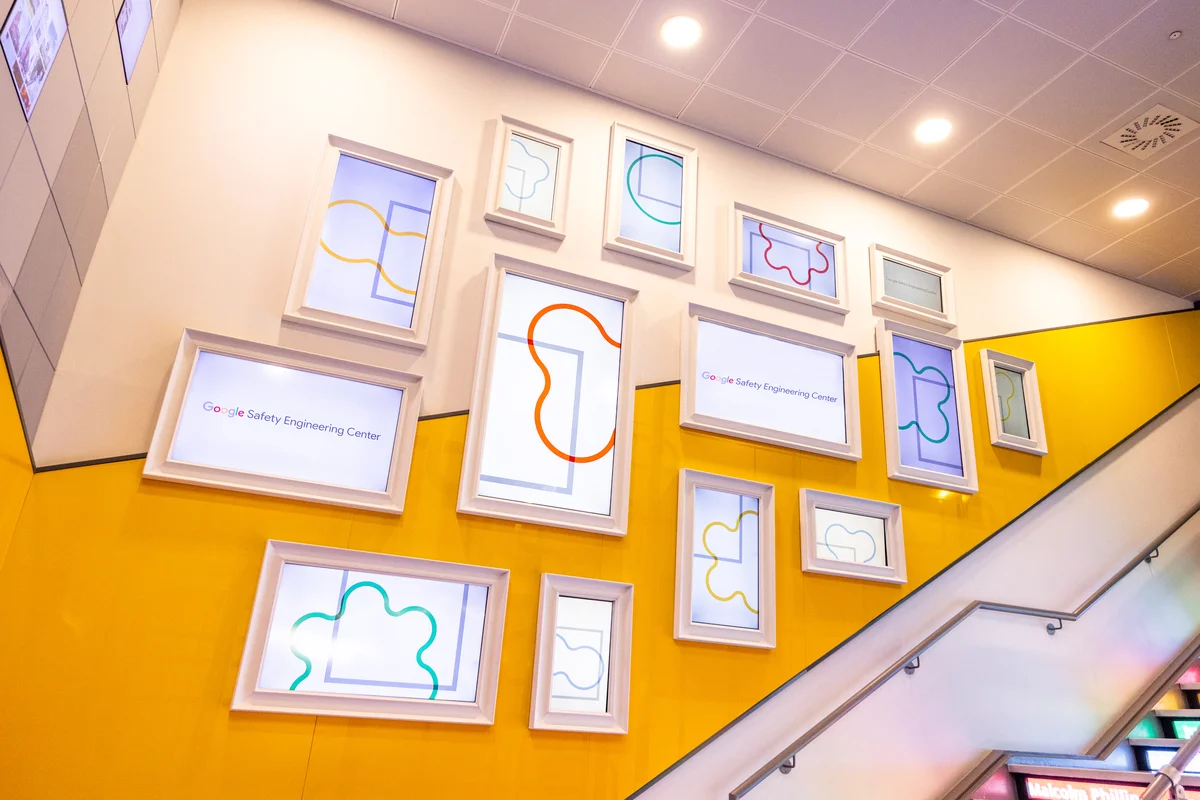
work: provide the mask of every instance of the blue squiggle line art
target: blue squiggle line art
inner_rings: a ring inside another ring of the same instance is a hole
[[[914,372],[914,377],[928,370],[932,370],[942,377],[945,384],[946,393],[943,399],[937,403],[937,410],[945,422],[946,432],[942,437],[935,439],[924,432],[917,418],[897,428],[901,431],[916,426],[919,435],[933,444],[939,444],[946,441],[950,434],[950,421],[942,407],[951,397],[950,381],[944,373],[936,367],[931,365],[917,369],[915,364],[906,354],[896,351],[895,355],[906,360]],[[914,407],[914,416],[917,411]]]
[[[548,162],[538,156],[531,153],[519,139],[514,138],[509,141],[518,145],[524,151],[526,155],[542,163],[546,171],[545,175],[535,180],[528,195],[521,195],[511,189],[506,180],[505,189],[511,194],[519,200],[531,199],[537,191],[538,184],[548,179],[551,171]]]
[[[599,673],[597,679],[592,683],[585,686],[581,686],[575,683],[565,671],[559,671],[553,672],[552,676],[563,676],[571,686],[577,690],[584,691],[592,689],[598,686],[602,679],[604,674],[604,662],[603,657],[599,651],[595,648],[587,645],[582,645],[578,647],[572,647],[561,634],[555,633],[556,638],[562,642],[567,649],[572,651],[589,650],[595,654],[598,659],[600,667]]]
[[[866,534],[872,545],[872,553],[862,563],[870,562],[874,558],[877,553],[877,545],[874,538],[868,531],[862,530],[851,531],[844,525],[840,523],[835,523],[828,526],[825,530],[824,541],[821,542],[833,556],[835,560],[841,560],[834,549],[828,543],[828,534],[831,529],[836,528],[840,528],[845,531],[848,535],[853,536],[859,534]]]

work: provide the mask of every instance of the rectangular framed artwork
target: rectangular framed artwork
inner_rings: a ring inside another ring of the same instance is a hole
[[[486,219],[561,240],[565,237],[567,204],[573,144],[573,139],[503,116],[498,125],[488,189]]]
[[[685,469],[680,472],[675,601],[675,639],[767,648],[775,647],[775,572],[774,489],[771,485]]]
[[[802,570],[808,572],[902,584],[907,580],[901,512],[900,505],[802,488],[800,492]]]
[[[403,510],[421,397],[421,378],[401,372],[186,329],[181,341],[146,461],[145,477],[346,506],[398,514]]]
[[[627,521],[634,390],[631,351],[633,290],[581,276],[497,255],[490,274],[475,373],[458,507],[461,512],[623,536]]]
[[[0,28],[0,47],[3,51],[14,86],[26,120],[30,119],[67,32],[67,18],[62,0],[15,0]]]
[[[116,19],[116,23],[126,83],[130,82],[138,59],[152,22],[151,0],[124,0]]]
[[[983,348],[980,353],[991,444],[1037,455],[1044,455],[1048,452],[1035,362]]]
[[[873,243],[870,247],[872,302],[874,308],[892,312],[941,330],[948,330],[956,326],[954,285],[951,269],[920,258]]]
[[[277,541],[268,541],[232,706],[233,710],[393,719],[488,725],[493,724],[509,577],[506,570]]]
[[[314,193],[283,317],[289,321],[423,350],[427,344],[440,268],[451,197],[452,170],[330,135]]]

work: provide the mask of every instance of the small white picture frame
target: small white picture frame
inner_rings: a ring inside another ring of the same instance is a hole
[[[492,157],[492,167],[488,182],[486,219],[558,240],[565,239],[567,208],[573,145],[573,139],[503,115],[498,122]]]
[[[684,311],[682,336],[680,425],[684,427],[852,460],[862,458],[856,347],[849,344],[693,303]],[[714,383],[729,390],[727,397],[712,392]],[[768,376],[773,368],[782,371],[779,376]]]
[[[951,268],[875,243],[870,246],[872,304],[874,309],[894,313],[944,332],[956,327],[955,297],[953,276]]]
[[[799,495],[801,515],[801,550],[803,571],[841,577],[849,577],[898,584],[907,583],[907,577],[901,505],[809,489],[801,489]]]
[[[697,154],[695,148],[615,123],[612,127],[605,218],[604,248],[685,270],[692,270],[695,264],[697,177]]]
[[[842,236],[740,203],[734,203],[732,209],[731,250],[729,256],[730,284],[842,315],[849,314],[846,273],[845,240]],[[774,263],[771,254],[777,245],[792,259],[803,260],[804,264]],[[771,237],[775,231],[786,241],[773,241]]]
[[[991,441],[993,445],[1041,456],[1047,455],[1048,450],[1036,366],[1034,362],[985,348],[979,351]]]
[[[494,721],[509,576],[509,570],[270,540],[267,544],[232,705],[234,711],[299,714],[487,725]],[[415,658],[397,665],[392,650],[382,654],[379,642],[391,644],[398,638],[417,636],[399,649]],[[346,663],[337,664],[337,656],[349,653]],[[427,633],[423,646],[412,648]]]
[[[878,320],[876,331],[881,373],[888,477],[969,494],[978,492],[978,484],[971,414],[962,340],[888,320]],[[898,400],[896,358],[904,362],[905,395],[903,404]]]
[[[330,134],[312,196],[283,316],[286,321],[393,344],[423,352],[428,342],[447,229],[453,184],[452,170]],[[351,188],[355,177],[347,171],[345,189],[337,183],[339,168],[344,162],[349,169],[378,171],[378,167],[407,175],[405,189],[420,198],[405,202],[390,197],[386,208],[381,208],[386,191],[379,180],[370,184],[381,193],[380,198],[334,197],[368,190]],[[339,215],[356,214],[354,221],[339,218],[336,243],[324,241],[327,216],[336,207]],[[344,268],[353,287],[346,287],[333,277],[333,267]],[[322,268],[317,276],[316,261],[320,257]]]
[[[682,468],[679,483],[674,639],[771,649],[776,645],[774,490],[772,485]],[[721,535],[721,542],[708,539],[714,530]]]
[[[551,574],[542,575],[535,653],[533,684],[529,725],[531,729],[608,734],[627,734],[628,727],[634,586],[630,584]]]

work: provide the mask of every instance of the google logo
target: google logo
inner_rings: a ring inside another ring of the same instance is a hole
[[[209,411],[220,414],[224,414],[229,417],[245,417],[245,411],[239,408],[234,408],[222,407],[211,402],[205,402],[202,407],[204,411]]]
[[[730,384],[734,382],[733,377],[723,376],[719,376],[704,370],[701,377],[705,380],[716,381],[722,384]]]

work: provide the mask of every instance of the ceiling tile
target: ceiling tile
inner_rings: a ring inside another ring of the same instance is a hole
[[[1200,120],[1200,106],[1170,91],[1158,90],[1154,94],[1122,112],[1103,126],[1085,141],[1079,143],[1080,147],[1139,171],[1145,171],[1150,167],[1194,140],[1200,139],[1200,131],[1193,131],[1174,141],[1169,147],[1161,148],[1147,159],[1139,159],[1102,141],[1117,130],[1125,128],[1131,121],[1143,119],[1147,113],[1157,105],[1162,105],[1191,119]]]
[[[1121,239],[1110,246],[1090,257],[1087,263],[1126,278],[1136,278],[1162,265],[1171,260],[1168,256],[1149,249],[1125,239]]]
[[[642,0],[617,44],[617,49],[702,80],[717,62],[741,30],[751,15],[749,11],[718,0]],[[684,50],[671,50],[660,40],[659,31],[663,22],[678,14],[687,14],[698,20],[703,26],[704,35],[694,47]]]
[[[1130,170],[1076,148],[1072,148],[1067,153],[1008,192],[1009,196],[1029,202],[1065,216],[1133,176]]]
[[[1190,99],[1195,102],[1200,102],[1200,64],[1185,73],[1171,83],[1169,88]]]
[[[1020,240],[1028,240],[1055,222],[1059,217],[1051,213],[1005,196],[1002,196],[973,216],[970,220],[979,225]]]
[[[404,25],[410,26],[487,53],[493,53],[498,45],[509,17],[509,13],[497,7],[475,0],[442,0],[432,3],[421,0],[397,0],[394,20]]]
[[[1094,49],[1096,53],[1141,75],[1162,84],[1169,82],[1200,62],[1200,4],[1193,0],[1158,0]],[[1167,39],[1168,33],[1180,29],[1186,33],[1175,41]]]
[[[679,118],[683,121],[756,147],[782,118],[783,114],[707,85],[704,85]]]
[[[998,196],[992,191],[944,173],[935,172],[905,196],[907,200],[961,219],[969,218]]]
[[[614,51],[603,68],[593,88],[597,91],[673,117],[678,116],[700,85],[699,82]]]
[[[1011,18],[1002,21],[937,79],[936,85],[997,111],[1007,112],[1053,78],[1081,55],[1081,51]]]
[[[837,170],[837,174],[855,182],[901,197],[911,190],[919,181],[932,171],[922,166],[869,146],[864,146]]]
[[[1118,237],[1068,219],[1062,220],[1036,236],[1031,240],[1033,244],[1061,254],[1078,261],[1084,261],[1095,252],[1114,243]]]
[[[1146,173],[1172,185],[1195,194],[1200,194],[1200,141],[1195,141],[1173,154],[1166,157],[1151,167],[1146,169]]]
[[[853,45],[853,51],[926,81],[930,81],[992,26],[1000,16],[999,12],[970,0],[895,0]]]
[[[775,155],[831,173],[860,145],[857,141],[817,127],[806,122],[789,117],[785,119],[763,144],[762,149]]]
[[[856,138],[865,139],[920,91],[922,84],[848,53],[826,74],[797,106],[793,115]]]
[[[840,50],[766,19],[756,17],[724,57],[708,81],[712,85],[784,111],[788,110],[837,58]]]
[[[606,0],[602,3],[594,2],[566,2],[562,0],[521,0],[517,9],[519,14],[529,16],[584,37],[608,45],[614,43],[630,13],[636,4],[636,0]]]
[[[1089,49],[1154,0],[1024,0],[1013,14],[1080,46]]]
[[[1071,214],[1071,218],[1117,235],[1124,236],[1157,220],[1178,209],[1193,200],[1194,196],[1144,175],[1139,175],[1122,184]],[[1150,207],[1144,214],[1134,218],[1121,219],[1112,215],[1112,208],[1120,200],[1141,197],[1150,202]],[[1156,246],[1151,242],[1143,242],[1149,246]]]
[[[1136,243],[1147,246],[1176,257],[1188,254],[1200,247],[1200,201],[1195,201],[1130,234],[1128,238]]]
[[[499,49],[499,56],[587,87],[594,79],[608,52],[606,48],[526,18],[513,17]]]
[[[391,20],[395,4],[395,0],[339,0],[350,6]],[[110,4],[104,3],[105,7]]]
[[[1069,145],[1032,129],[1005,119],[967,147],[942,167],[946,171],[1003,192],[1021,181],[1068,149]]]
[[[932,166],[939,166],[950,155],[977,137],[997,121],[999,116],[929,86],[870,140],[872,144]],[[952,133],[942,142],[927,144],[915,140],[914,131],[920,122],[931,117],[945,118],[953,123]]]
[[[1090,55],[1082,59],[1012,112],[1013,117],[1072,142],[1077,142],[1155,90],[1154,86]]]
[[[1139,281],[1153,287],[1181,297],[1185,297],[1200,290],[1200,268],[1179,260],[1175,260],[1140,277]]]
[[[766,0],[759,12],[844,47],[848,46],[886,4],[889,0],[807,0],[801,3],[794,0]]]

